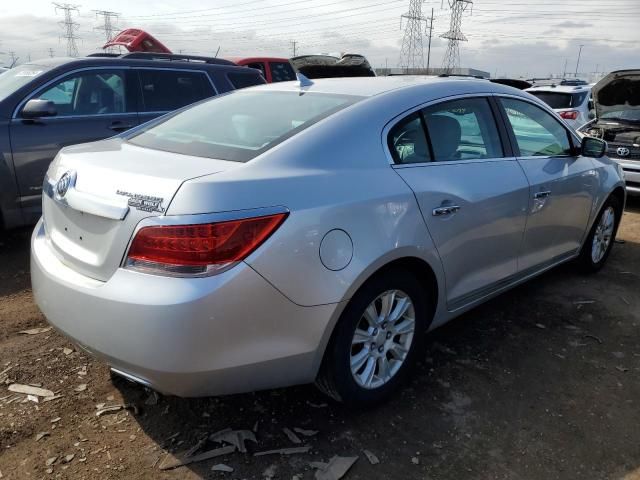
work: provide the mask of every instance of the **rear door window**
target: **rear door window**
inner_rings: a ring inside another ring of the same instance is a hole
[[[434,161],[446,161],[500,158],[504,156],[503,148],[491,108],[486,98],[467,98],[441,103],[425,108],[423,112],[425,123],[432,147],[432,153]]]
[[[199,72],[172,70],[140,69],[139,74],[141,85],[143,101],[143,112],[165,112],[177,109],[215,95],[215,91],[205,72]]]
[[[269,64],[272,77],[272,82],[292,81],[296,80],[296,76],[295,72],[293,68],[289,62],[271,62]]]
[[[542,109],[528,102],[509,98],[500,98],[510,123],[522,157],[571,155],[571,145],[568,132],[558,120]]]
[[[251,63],[247,64],[247,67],[254,69],[259,70],[263,76],[264,77],[266,78],[265,66],[264,65],[262,62],[253,62],[255,63]]]
[[[410,164],[430,162],[431,158],[430,152],[421,117],[419,113],[414,113],[401,121],[392,128],[388,137],[389,148],[394,160],[395,164]]]

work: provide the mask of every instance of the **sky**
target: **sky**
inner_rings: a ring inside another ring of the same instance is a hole
[[[292,56],[294,44],[297,54],[341,52],[362,53],[377,67],[398,67],[406,20],[400,19],[409,9],[409,0],[113,0],[77,0],[73,18],[77,25],[77,46],[81,55],[99,51],[105,39],[94,10],[106,10],[117,12],[116,30],[135,27],[148,31],[175,52],[214,55],[218,50],[221,57],[248,56]],[[583,45],[578,76],[588,79],[616,69],[640,67],[640,0],[476,0],[464,13],[462,29],[468,40],[460,45],[461,66],[490,72],[492,76],[522,77],[526,78],[575,73],[579,48]],[[9,63],[11,51],[22,63],[51,55],[49,49],[57,56],[66,56],[66,41],[61,38],[63,13],[46,0],[1,0],[0,5],[0,65]],[[430,63],[433,67],[441,66],[448,41],[439,36],[449,30],[451,11],[446,0],[424,0],[421,13],[428,18],[434,11],[433,36]],[[427,56],[427,36],[424,36],[425,60]]]

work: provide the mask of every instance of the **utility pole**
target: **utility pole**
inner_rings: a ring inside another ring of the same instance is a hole
[[[462,31],[462,20],[463,14],[469,7],[473,5],[473,0],[447,0],[451,9],[451,18],[449,31],[439,36],[448,40],[447,50],[443,59],[443,67],[446,73],[450,73],[456,68],[460,66],[459,42],[468,40]]]
[[[9,53],[11,62],[9,68],[13,68],[15,66],[19,59],[19,57],[17,57],[14,51],[10,51]]]
[[[581,53],[584,46],[584,44],[583,44],[579,46],[579,52],[576,67],[575,73],[574,77],[577,78],[580,61],[581,57]]]
[[[65,3],[53,3],[56,13],[60,10],[64,13],[64,20],[58,23],[63,27],[64,34],[61,36],[66,39],[67,45],[67,55],[71,57],[78,57],[78,51],[76,41],[79,38],[76,34],[79,24],[73,21],[72,15],[74,11],[78,14],[78,5],[76,5]]]
[[[48,51],[49,53],[49,57],[52,58],[54,57],[54,50],[51,48],[49,48]]]
[[[568,59],[565,59],[565,63],[562,77],[563,79],[566,78],[568,62]]]
[[[102,17],[103,19],[102,25],[94,28],[94,30],[100,30],[104,32],[106,42],[109,42],[114,36],[115,25],[118,19],[120,14],[116,12],[103,10],[94,10],[96,18]],[[115,50],[112,46],[105,50],[109,52],[115,52]]]
[[[297,55],[297,46],[298,42],[294,40],[290,41],[290,42],[292,49],[293,57],[296,57]]]
[[[428,30],[429,28],[428,48],[427,63],[426,71],[427,75],[429,74],[430,64],[431,45],[432,39],[433,30],[434,14],[434,10],[432,7],[431,15],[428,19],[429,21],[429,25]]]
[[[424,0],[410,0],[409,11],[401,16],[400,28],[402,29],[403,18],[407,20],[404,34],[399,63],[399,67],[404,68],[407,73],[411,69],[424,69],[424,53],[423,42],[422,21],[426,24],[427,20],[422,14],[422,4]]]

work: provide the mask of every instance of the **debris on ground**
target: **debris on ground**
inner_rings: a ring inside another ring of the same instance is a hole
[[[603,344],[604,343],[602,339],[601,339],[595,335],[591,334],[588,334],[584,335],[584,338],[587,338],[596,340],[599,344]]]
[[[328,404],[326,403],[315,403],[308,401],[307,400],[307,404],[313,408],[324,408],[328,407]]]
[[[56,461],[58,457],[56,456],[55,456],[47,459],[45,463],[47,465],[45,466],[50,466],[54,464]]]
[[[296,427],[292,429],[295,431],[295,432],[307,437],[311,437],[316,435],[320,432],[317,430],[308,430]]]
[[[46,432],[41,432],[37,434],[35,440],[38,441],[45,437],[49,436],[50,434],[51,433],[44,431]]]
[[[52,330],[52,327],[48,326],[50,327],[42,327],[24,330],[18,332],[19,334],[30,335],[35,335],[44,333],[48,332]]]
[[[292,431],[288,428],[284,427],[286,428],[283,428],[283,431],[290,441],[295,444],[302,444],[302,440]]]
[[[315,462],[309,465],[317,469],[315,476],[315,480],[339,480],[344,477],[351,467],[355,464],[359,457],[343,457],[335,456],[327,463]]]
[[[17,384],[11,384],[8,388],[9,391],[16,393],[20,393],[28,395],[33,395],[41,397],[53,397],[55,393],[50,390],[45,389],[29,385]]]
[[[278,449],[270,450],[259,452],[254,453],[254,456],[258,457],[259,456],[274,455],[278,454],[283,455],[289,455],[307,453],[311,450],[311,446],[303,446],[299,447],[295,447]]]
[[[592,304],[596,303],[595,300],[581,300],[577,301],[574,301],[573,304],[576,305],[581,305]]]
[[[547,327],[545,325],[538,323],[536,323],[535,326],[540,329],[546,329]]]
[[[187,465],[230,454],[236,451],[236,447],[232,445],[227,446],[211,450],[200,454],[187,457],[184,455],[178,455],[168,454],[160,464],[159,469],[162,470],[168,470]]]
[[[376,465],[380,463],[380,461],[377,456],[370,451],[365,449],[363,452],[367,459],[370,463],[372,465]]]
[[[213,471],[226,472],[231,473],[235,470],[233,468],[227,465],[223,464],[216,464],[218,465],[214,465],[211,469]]]
[[[63,350],[63,354],[66,355],[70,355],[74,350],[70,348],[66,347],[64,347]]]
[[[246,454],[247,450],[245,443],[247,441],[251,441],[257,444],[257,440],[254,433],[249,430],[239,430],[225,429],[209,436],[209,441],[220,443],[228,443],[234,446],[239,451]]]
[[[69,454],[64,457],[64,463],[68,463],[72,461],[75,458],[75,454]]]
[[[79,384],[78,386],[74,388],[74,391],[77,392],[82,392],[86,390],[87,388],[87,384]]]
[[[117,412],[124,409],[133,411],[136,416],[139,412],[137,406],[134,404],[117,405],[109,406],[103,406],[106,404],[98,404],[97,407],[100,407],[96,413],[96,416],[99,417],[106,414],[113,413]]]
[[[418,457],[412,457],[411,462],[416,465],[419,465],[420,463],[420,461]]]
[[[265,469],[262,474],[262,476],[266,479],[273,479],[276,475],[277,470],[277,466],[275,465],[271,465]]]

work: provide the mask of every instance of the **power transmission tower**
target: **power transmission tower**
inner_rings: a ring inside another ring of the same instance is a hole
[[[94,10],[96,18],[103,17],[103,25],[93,28],[96,30],[100,30],[104,32],[106,42],[109,42],[114,36],[115,25],[120,14],[116,12],[103,10]],[[106,50],[109,52],[115,52],[115,47],[110,47]]]
[[[433,32],[434,10],[432,7],[431,16],[426,20],[429,20],[429,24],[428,31],[429,29],[428,50],[426,72],[428,75],[429,73],[430,66],[431,44]]]
[[[297,46],[298,42],[293,40],[291,42],[290,41],[292,49],[293,57],[296,57],[297,55]]]
[[[400,67],[405,69],[407,72],[411,69],[424,69],[424,54],[422,25],[424,21],[426,27],[427,18],[422,15],[422,4],[424,0],[410,0],[409,10],[407,14],[401,15],[401,29],[402,27],[403,19],[407,19],[402,45],[399,63]]]
[[[71,57],[78,57],[78,51],[76,41],[79,37],[75,33],[79,26],[79,23],[73,21],[72,15],[74,11],[78,14],[78,5],[76,5],[65,3],[53,3],[56,13],[60,10],[64,13],[64,20],[58,23],[63,27],[64,33],[62,37],[66,39],[67,43],[67,55]]]
[[[469,6],[474,4],[472,0],[447,0],[451,9],[451,18],[449,31],[441,35],[442,38],[448,39],[448,46],[443,61],[443,68],[446,73],[451,73],[453,69],[458,68],[460,64],[459,42],[468,40],[462,32],[462,20],[463,14]]]
[[[49,57],[52,58],[54,57],[54,50],[51,48],[49,48],[48,51],[49,53]]]

